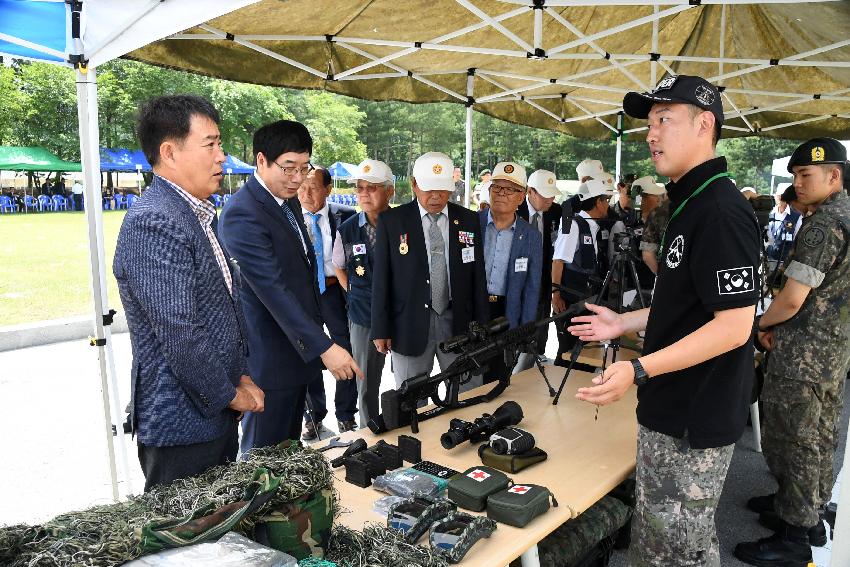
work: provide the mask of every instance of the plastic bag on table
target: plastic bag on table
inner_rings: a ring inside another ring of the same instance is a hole
[[[435,498],[439,498],[447,486],[447,482],[411,469],[403,469],[386,473],[375,478],[372,486],[376,489],[389,494],[398,496],[409,497],[415,493],[422,494]]]
[[[298,563],[295,558],[285,553],[264,546],[234,532],[229,532],[216,541],[167,550],[145,556],[124,564],[124,567],[297,567]]]
[[[378,499],[373,506],[373,511],[379,515],[386,519],[390,508],[395,503],[406,499],[405,497],[392,495]]]

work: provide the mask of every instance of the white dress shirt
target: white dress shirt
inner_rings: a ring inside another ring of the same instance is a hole
[[[335,275],[332,258],[333,254],[333,239],[330,227],[329,218],[329,206],[326,201],[324,207],[316,213],[320,215],[317,221],[322,237],[324,268],[326,278]],[[304,221],[308,231],[312,235],[313,214],[305,209],[302,209]]]
[[[572,263],[574,256],[579,244],[579,230],[576,222],[573,219],[569,234],[564,234],[559,230],[558,238],[555,243],[555,248],[553,258],[555,260],[560,260],[566,263]],[[590,216],[587,212],[581,211],[577,214],[586,219],[589,225],[593,242],[594,249],[598,254],[596,238],[600,226]]]

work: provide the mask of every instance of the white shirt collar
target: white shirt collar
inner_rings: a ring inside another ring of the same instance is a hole
[[[326,200],[325,205],[316,213],[312,213],[304,208],[302,213],[306,216],[307,215],[319,214],[322,218],[328,219],[329,215],[329,206]]]
[[[273,198],[278,205],[278,206],[282,206],[284,202],[284,199],[278,197],[271,192],[261,177],[255,171],[253,175],[258,182]]]
[[[418,200],[416,201],[420,212],[420,218],[424,217],[425,215],[430,214],[427,210],[422,207]],[[442,213],[447,219],[448,217],[448,205],[446,204],[442,210],[439,212]]]
[[[526,198],[526,203],[528,208],[529,214],[529,220],[532,220],[531,219],[535,213],[543,214],[543,212],[535,209],[528,198]]]

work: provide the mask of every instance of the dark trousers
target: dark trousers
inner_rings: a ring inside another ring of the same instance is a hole
[[[495,382],[510,372],[505,362],[503,353],[487,361],[489,369],[483,373],[483,384]],[[506,300],[505,296],[498,296],[490,295],[488,299],[489,313],[489,322],[496,318],[504,316],[506,311]]]
[[[244,453],[252,448],[276,445],[285,440],[300,440],[301,428],[301,416],[304,412],[307,386],[302,385],[284,389],[265,390],[265,411],[260,413],[246,412],[242,422],[243,434],[239,452]]]
[[[83,194],[73,194],[73,209],[77,211],[83,211]]]
[[[345,295],[340,285],[336,283],[326,288],[320,299],[320,306],[322,317],[334,343],[344,348],[350,353],[352,349],[349,337],[347,312]],[[337,381],[334,400],[336,412],[337,421],[353,421],[357,408],[357,385],[354,379]],[[307,387],[307,394],[315,414],[317,423],[327,416],[327,404],[323,381],[320,375],[317,380],[310,382]],[[304,411],[304,422],[310,422],[309,411]]]
[[[148,492],[154,486],[168,484],[176,480],[199,474],[214,466],[236,461],[238,444],[237,421],[235,414],[226,434],[219,438],[208,442],[186,445],[160,447],[138,444],[138,457],[145,480],[144,492]]]

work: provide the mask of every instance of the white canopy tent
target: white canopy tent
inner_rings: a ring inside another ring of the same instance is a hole
[[[418,2],[408,10],[398,10],[397,2],[330,1],[342,22],[333,29],[311,35],[287,29],[322,12],[313,2],[256,0],[68,0],[65,50],[43,46],[0,30],[0,40],[33,50],[52,62],[60,60],[76,69],[80,142],[87,206],[94,312],[94,338],[102,379],[103,403],[114,499],[120,498],[111,426],[120,411],[110,337],[101,201],[97,192],[100,178],[96,67],[130,53],[133,58],[237,80],[323,89],[360,96],[346,87],[367,81],[381,87],[371,98],[407,100],[414,102],[453,101],[467,105],[465,171],[468,201],[471,180],[472,116],[473,108],[508,120],[575,134],[578,122],[597,135],[614,134],[619,149],[622,136],[645,128],[628,122],[621,110],[622,95],[629,90],[647,90],[665,73],[699,73],[722,85],[727,115],[725,130],[736,135],[775,135],[782,130],[801,133],[820,128],[825,132],[846,131],[850,120],[850,40],[843,31],[796,28],[790,45],[815,45],[782,57],[764,52],[742,56],[747,39],[727,37],[727,12],[741,6],[779,6],[784,10],[807,11],[800,5],[835,6],[836,13],[846,17],[847,4],[830,0],[663,0],[449,0],[453,13],[439,17],[439,23],[459,21],[466,24],[425,42],[404,36],[425,27],[420,19],[405,27],[391,25],[379,32],[385,22],[365,22],[375,33],[349,37],[339,32],[374,4],[413,19],[433,8],[438,2]],[[706,26],[704,40],[716,46],[715,56],[684,54],[693,44],[672,46],[660,22],[686,13],[696,16],[711,8],[717,18],[714,27]],[[741,85],[740,79],[751,75],[771,86],[778,82],[766,73],[789,69],[822,70],[827,91]],[[564,8],[583,8],[592,11],[621,8],[626,15],[649,6],[653,13],[632,19],[620,15],[618,24],[588,33],[564,15]],[[260,58],[277,80],[242,77],[224,72],[215,53],[225,45],[232,56]],[[832,553],[832,565],[850,565],[850,490],[845,490],[840,501],[845,513],[838,518]],[[280,27],[284,34],[220,28],[223,23],[237,22],[243,12],[249,21]],[[639,43],[624,53],[602,47],[603,40],[637,35],[636,29],[647,29]],[[326,47],[339,48],[350,56],[326,58],[327,69],[313,61],[303,62],[292,53],[314,54]],[[119,463],[127,480],[127,452],[119,434]],[[189,56],[174,45],[207,43]],[[562,74],[552,68],[572,62],[583,68]],[[416,58],[436,53],[441,64],[430,66]],[[60,0],[13,0],[20,2],[65,4]],[[726,51],[733,39],[739,53],[728,57]],[[277,18],[260,18],[261,7]],[[845,451],[845,470],[850,469],[850,455]],[[470,42],[461,46],[455,40],[462,37]]]

